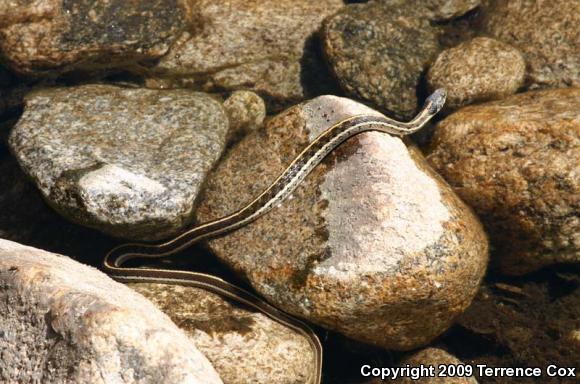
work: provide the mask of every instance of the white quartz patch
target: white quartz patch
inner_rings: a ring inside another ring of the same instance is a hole
[[[328,244],[332,257],[317,266],[315,273],[331,273],[335,275],[383,271],[395,268],[400,260],[415,252],[423,252],[425,248],[437,242],[444,232],[443,223],[450,219],[448,210],[443,203],[436,181],[417,167],[403,142],[398,138],[380,132],[370,132],[359,135],[360,147],[348,160],[339,163],[327,173],[321,187],[322,199],[328,200],[328,207],[323,213],[329,235]]]
[[[437,182],[417,166],[401,139],[385,133],[368,132],[358,135],[360,148],[345,161],[334,164],[325,176],[325,180],[320,187],[321,197],[329,202],[323,213],[329,235],[327,245],[332,256],[315,267],[313,272],[321,274],[331,274],[338,278],[357,273],[383,272],[397,267],[399,261],[413,252],[420,252],[437,241],[444,232],[443,223],[450,219],[448,211],[442,201]],[[321,96],[306,104],[303,111],[310,140],[314,140],[320,133],[340,121],[352,116],[365,114],[379,116],[383,115],[357,102],[336,96]]]
[[[136,174],[112,164],[108,164],[94,171],[88,173],[79,180],[79,186],[82,190],[89,191],[93,194],[99,193],[110,194],[162,194],[166,189],[162,184],[145,176]]]

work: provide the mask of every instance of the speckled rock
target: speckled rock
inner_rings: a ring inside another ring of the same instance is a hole
[[[335,15],[326,20],[323,30],[324,51],[330,65],[342,87],[348,95],[366,102],[391,115],[404,119],[412,117],[418,108],[417,89],[421,74],[434,59],[439,51],[438,30],[431,26],[428,19],[417,15],[412,6],[391,7],[378,3],[350,4]]]
[[[394,381],[395,383],[400,384],[420,383],[423,384],[477,384],[478,382],[473,376],[469,377],[448,377],[438,377],[440,370],[437,368],[441,365],[463,365],[463,362],[444,350],[437,348],[426,348],[404,359],[400,365],[405,367],[408,363],[412,367],[417,367],[422,364],[426,366],[434,366],[436,377],[426,377],[416,380],[406,377],[400,378]],[[451,373],[448,369],[447,374]]]
[[[469,303],[485,270],[487,259],[487,242],[479,223],[469,210],[426,164],[416,150],[409,151],[400,139],[372,131],[353,138],[336,150],[308,176],[291,197],[265,216],[227,236],[210,241],[209,245],[217,256],[250,282],[253,287],[270,301],[288,312],[358,340],[393,349],[409,349],[428,342],[447,328],[452,321]],[[250,134],[231,150],[209,179],[197,215],[199,223],[228,214],[243,206],[267,187],[305,146],[327,127],[351,115],[376,112],[354,101],[334,96],[322,96],[288,110],[270,120],[264,130]]]
[[[123,88],[103,85],[89,85],[77,87],[49,89],[36,92],[27,97],[25,112],[11,133],[10,145],[23,168],[36,184],[49,204],[64,216],[75,222],[98,229],[114,236],[147,240],[159,239],[174,234],[189,222],[195,199],[207,173],[219,157],[223,149],[228,128],[228,118],[220,103],[207,95],[184,90],[165,91]]]
[[[462,330],[462,334],[470,335],[469,342],[457,343],[459,353],[469,355],[472,364],[484,364],[497,367],[521,366],[522,361],[532,367],[546,367],[552,363],[561,366],[578,367],[580,356],[580,269],[568,268],[568,271],[561,271],[554,273],[545,273],[530,279],[519,279],[515,282],[504,279],[497,282],[484,284],[468,310],[458,318],[458,328]],[[551,378],[544,376],[540,382],[549,384],[572,383],[577,382],[580,376],[577,368],[576,373],[576,380],[565,381],[561,378]],[[489,353],[484,349],[474,351],[471,345],[493,345],[493,349],[503,351],[500,353]],[[518,380],[520,382],[531,383],[538,382],[537,378],[528,381]]]
[[[413,3],[414,11],[418,14],[422,14],[434,20],[446,20],[455,18],[463,15],[479,6],[482,0],[374,0],[385,5],[394,7],[406,4]]]
[[[48,0],[0,0],[0,27],[32,20],[36,21],[48,17],[54,17],[57,3],[53,1]]]
[[[142,2],[117,0],[109,1],[102,0],[96,1],[81,0],[73,1],[47,0],[43,1],[18,0],[2,1],[8,4],[8,9],[0,10],[0,48],[6,61],[13,70],[21,73],[37,75],[75,70],[90,70],[120,66],[130,63],[158,58],[165,54],[175,39],[177,39],[186,25],[184,11],[179,0],[159,0]]]
[[[221,383],[218,374],[185,334],[151,303],[128,288],[113,281],[100,272],[61,256],[0,239],[0,322],[2,326],[0,333],[0,348],[2,355],[0,362],[0,382],[12,382],[157,383]]]
[[[302,336],[262,314],[228,301],[217,295],[197,288],[157,284],[130,284],[132,288],[153,302],[190,336],[199,350],[208,358],[219,374],[225,384],[269,383],[308,383],[313,370],[314,354],[307,340]]]
[[[440,20],[445,20],[455,18],[463,15],[479,6],[482,0],[429,0],[425,6],[432,11],[435,19]]]
[[[564,0],[546,1],[540,0],[518,1],[488,0],[482,10],[482,17],[480,29],[480,33],[491,36],[514,46],[523,53],[527,66],[527,84],[533,88],[540,87],[564,87],[569,86],[580,87],[580,28],[577,27],[580,22],[580,2]]]
[[[557,262],[580,262],[580,198],[580,180],[578,176],[580,169],[580,89],[570,89],[526,92],[503,100],[465,108],[448,117],[438,125],[428,160],[446,179],[454,189],[479,215],[487,229],[496,252],[495,263],[505,273],[523,274]]]
[[[440,88],[447,89],[447,96],[446,107],[454,109],[458,107],[478,101],[500,99],[516,92],[523,84],[525,72],[525,63],[523,57],[515,48],[493,39],[480,37],[466,42],[442,52],[430,68],[427,76],[429,87],[434,90]]]
[[[15,159],[8,154],[6,149],[0,146],[0,238],[66,255],[75,259],[82,260],[96,264],[100,263],[103,257],[116,243],[113,239],[91,229],[70,223],[47,206],[37,189],[28,179],[18,165]]]
[[[234,91],[225,101],[223,105],[229,117],[230,127],[228,133],[228,141],[235,141],[250,132],[258,129],[263,125],[266,114],[266,107],[263,99],[255,93],[250,91]]]
[[[321,0],[317,1],[303,0],[229,0],[225,3],[211,0],[201,0],[196,3],[195,25],[200,25],[194,31],[185,33],[164,58],[154,67],[147,70],[153,78],[147,83],[153,87],[164,87],[187,86],[207,91],[240,90],[252,90],[264,97],[271,109],[276,109],[334,89],[334,83],[318,53],[315,34],[319,28],[323,19],[337,11],[345,4],[340,0]]]

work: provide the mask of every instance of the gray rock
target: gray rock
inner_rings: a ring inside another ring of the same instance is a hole
[[[123,88],[101,85],[89,85],[78,87],[49,89],[36,92],[27,97],[25,112],[11,133],[10,146],[25,171],[37,185],[45,198],[59,213],[73,221],[118,237],[147,240],[163,238],[175,234],[189,222],[195,199],[206,175],[222,152],[228,128],[228,118],[220,103],[207,95],[183,90],[165,91]]]
[[[429,19],[424,17],[411,5],[402,5],[398,7],[392,7],[378,3],[350,4],[335,15],[326,20],[323,31],[324,51],[330,65],[341,85],[348,95],[371,104],[378,109],[403,120],[412,117],[418,108],[417,89],[422,73],[435,58],[440,49],[438,41],[438,30],[430,25]]]
[[[548,2],[539,0],[517,1],[489,0],[482,9],[482,18],[480,28],[480,33],[494,37],[515,47],[523,53],[527,66],[527,84],[530,88],[580,87],[580,28],[576,27],[580,24],[580,1],[557,0]]]
[[[282,384],[307,383],[313,371],[314,355],[307,340],[302,336],[262,314],[228,301],[217,295],[197,288],[159,284],[140,284],[129,285],[135,290],[153,302],[190,336],[199,350],[207,357],[226,384],[243,384],[250,383],[261,384],[278,383]]]
[[[68,255],[77,260],[82,260],[86,262],[100,263],[103,257],[116,243],[113,239],[91,229],[70,223],[47,206],[37,188],[28,179],[17,164],[16,160],[11,157],[0,147],[0,238],[14,241],[58,253]]]
[[[190,339],[150,302],[130,289],[113,281],[100,272],[64,257],[4,240],[0,240],[0,320],[3,328],[0,334],[0,380],[6,382],[161,383],[221,383],[220,378],[209,362],[196,348]]]
[[[334,83],[317,52],[315,35],[325,17],[331,15],[343,6],[342,0],[321,0],[317,1],[301,0],[231,0],[225,4],[211,0],[201,0],[196,3],[196,11],[193,23],[198,27],[192,32],[186,32],[163,59],[153,68],[145,68],[150,74],[149,87],[191,87],[207,91],[238,90],[242,89],[255,91],[267,101],[270,109],[278,109],[328,91],[334,87]]]
[[[523,85],[525,72],[525,62],[519,51],[507,44],[488,38],[478,37],[442,52],[430,68],[427,77],[429,87],[433,90],[443,88],[447,90],[446,108],[452,109],[478,101],[484,101],[502,98],[514,93]]]
[[[580,88],[528,92],[497,101],[463,108],[438,124],[428,159],[430,163],[450,184],[454,189],[477,213],[486,227],[495,250],[492,261],[503,273],[524,274],[550,264],[580,261],[580,180],[578,176],[580,169]]]
[[[271,302],[288,312],[358,340],[393,349],[410,349],[426,343],[444,331],[469,304],[485,271],[487,260],[487,242],[478,220],[443,181],[439,179],[416,150],[408,150],[400,139],[384,134],[372,132],[362,134],[343,144],[318,166],[289,198],[268,214],[230,234],[210,241],[209,245],[216,255],[251,283],[254,288]],[[231,150],[208,180],[206,191],[197,211],[198,222],[202,222],[228,214],[243,206],[267,187],[305,146],[324,129],[348,116],[376,112],[351,100],[332,96],[322,96],[290,109],[268,121],[265,129],[247,136]]]
[[[159,0],[140,2],[118,0],[108,1],[102,0],[96,1],[82,0],[70,1],[50,0],[42,1],[20,0],[3,0],[0,5],[6,5],[0,9],[0,48],[6,61],[13,70],[22,73],[36,75],[51,74],[74,70],[91,70],[121,66],[143,60],[151,60],[161,57],[186,26],[184,10],[179,0]]]

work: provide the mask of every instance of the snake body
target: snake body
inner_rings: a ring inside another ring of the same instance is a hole
[[[162,244],[123,244],[111,250],[105,257],[103,265],[104,271],[116,280],[124,282],[142,282],[176,284],[201,288],[242,303],[263,313],[274,320],[294,330],[307,338],[315,353],[314,369],[309,382],[315,384],[321,383],[322,359],[322,347],[314,331],[305,323],[279,310],[251,293],[215,276],[197,272],[144,268],[127,268],[121,266],[127,261],[136,258],[157,258],[174,254],[202,240],[214,237],[237,229],[257,219],[285,200],[323,159],[327,155],[350,137],[366,131],[377,131],[399,136],[408,135],[421,129],[443,106],[445,99],[445,90],[437,90],[430,96],[417,116],[409,122],[400,122],[381,115],[361,115],[353,116],[341,121],[324,131],[303,150],[271,185],[247,205],[232,214],[195,226],[182,234]]]

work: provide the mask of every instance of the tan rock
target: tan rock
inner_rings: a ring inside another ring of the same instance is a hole
[[[479,29],[481,34],[493,37],[513,46],[523,53],[527,67],[527,75],[526,84],[533,88],[580,86],[580,28],[575,27],[580,23],[580,2],[566,0],[544,1],[540,0],[518,1],[488,0],[482,8],[482,18]]]
[[[262,314],[226,300],[215,294],[196,288],[171,285],[138,283],[129,286],[153,302],[190,336],[199,350],[207,357],[226,384],[269,383],[308,383],[314,368],[314,353],[306,339],[292,330],[274,321]]]
[[[505,280],[500,283],[487,283],[482,286],[471,306],[459,317],[457,323],[464,334],[470,334],[470,343],[456,342],[458,353],[469,354],[472,364],[484,364],[494,367],[518,367],[524,360],[529,367],[546,367],[551,364],[570,367],[577,367],[580,360],[580,342],[578,335],[580,328],[580,281],[577,269],[572,269],[568,272],[546,273],[531,279]],[[576,379],[550,378],[544,375],[540,381],[552,384],[577,382],[580,377],[580,373],[576,368]],[[538,382],[538,378],[531,378],[530,382]],[[478,345],[484,347],[474,349],[472,345]],[[490,351],[501,351],[501,353],[490,353]]]
[[[415,12],[431,19],[438,20],[446,20],[458,17],[463,15],[479,6],[482,0],[374,0],[374,2],[378,2],[390,7],[394,7],[407,4],[411,4],[415,8]]]
[[[523,85],[525,70],[525,63],[523,58],[517,50],[507,44],[488,38],[478,37],[442,52],[430,68],[427,77],[429,87],[434,90],[442,87],[447,90],[446,108],[452,109],[479,101],[499,99],[514,93]]]
[[[201,0],[191,4],[195,10],[191,24],[197,27],[184,34],[163,59],[155,67],[143,69],[151,75],[148,85],[154,87],[191,87],[207,91],[251,90],[263,96],[270,109],[279,109],[313,96],[329,92],[334,87],[334,83],[317,51],[315,35],[325,17],[334,13],[344,5],[341,0],[322,0],[318,1],[302,0],[230,0],[226,1]]]
[[[27,21],[34,21],[49,17],[54,17],[56,10],[56,2],[49,0],[0,0],[0,27],[22,22]]]
[[[228,134],[228,142],[235,141],[252,131],[259,129],[263,125],[266,114],[266,107],[263,99],[255,93],[250,91],[235,91],[226,99],[223,105],[228,115],[230,124]]]
[[[428,9],[432,10],[434,14],[434,18],[440,20],[445,20],[455,18],[463,15],[479,6],[482,0],[428,0],[426,5]]]
[[[426,377],[418,380],[414,380],[408,377],[400,378],[394,382],[404,384],[416,383],[427,384],[477,384],[477,380],[473,376],[464,376],[461,373],[460,376],[452,377],[451,370],[456,369],[449,366],[466,366],[463,362],[447,352],[438,348],[426,348],[404,359],[400,365],[404,367],[407,363],[412,367],[417,367],[421,365],[430,366],[434,366],[435,377]],[[446,373],[439,369],[440,364],[448,367]],[[448,376],[438,376],[445,374]],[[477,371],[473,370],[474,374]]]
[[[49,0],[3,0],[0,4],[8,7],[0,9],[0,46],[5,60],[13,71],[33,75],[54,74],[74,70],[92,70],[122,66],[142,60],[156,59],[166,53],[169,47],[185,27],[185,15],[180,0],[160,0],[140,2],[118,0],[110,1],[103,0],[95,1],[81,0],[71,1]]]
[[[458,194],[478,213],[486,227],[495,250],[495,263],[504,273],[521,274],[555,263],[580,261],[580,223],[578,215],[580,211],[580,120],[577,113],[580,108],[580,89],[572,88],[546,91],[527,92],[503,100],[465,108],[448,117],[438,125],[428,159],[430,163],[451,185]]]
[[[437,348],[426,348],[407,357],[400,362],[399,367],[407,368],[408,367],[417,370],[422,367],[425,369],[415,373],[418,375],[414,378],[413,373],[399,376],[394,379],[392,377],[383,379],[376,377],[368,384],[383,384],[387,383],[406,384],[416,383],[425,384],[478,384],[477,380],[473,377],[476,371],[472,366],[472,375],[468,375],[464,369],[470,369],[467,365],[455,357],[444,350]],[[448,368],[439,369],[443,364]],[[432,368],[429,372],[425,370]]]
[[[220,378],[209,362],[196,348],[189,338],[150,302],[130,289],[113,281],[100,272],[65,257],[4,240],[0,240],[0,347],[2,354],[0,361],[0,381],[9,383],[21,382],[136,383],[221,383]]]
[[[469,210],[434,173],[415,149],[409,151],[400,139],[384,134],[372,132],[362,134],[342,145],[317,167],[290,197],[267,215],[227,236],[210,241],[210,247],[221,259],[247,279],[257,291],[282,309],[358,340],[394,349],[410,349],[427,342],[445,330],[453,320],[469,303],[485,270],[487,259],[487,243],[479,223]],[[350,100],[332,96],[323,96],[290,109],[270,120],[264,130],[250,134],[230,151],[209,180],[197,213],[198,223],[219,217],[239,209],[269,185],[309,141],[334,123],[350,115],[378,113]]]

